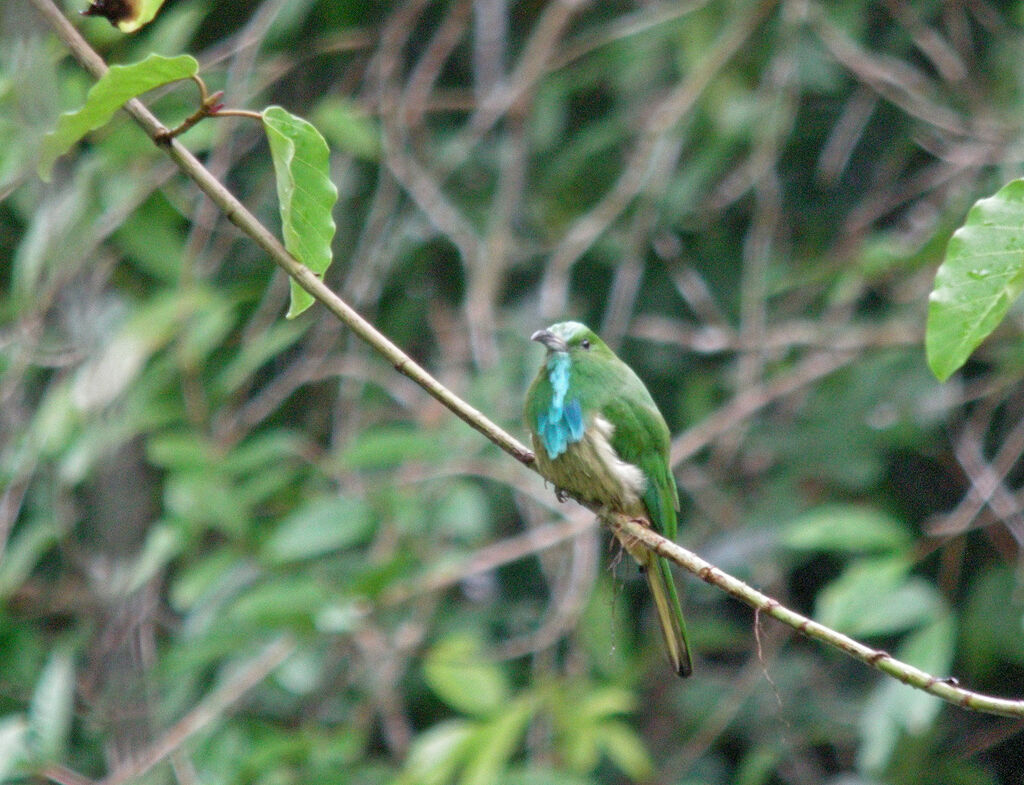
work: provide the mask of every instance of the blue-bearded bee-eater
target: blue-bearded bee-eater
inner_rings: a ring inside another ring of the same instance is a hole
[[[547,355],[525,398],[525,414],[540,474],[557,488],[582,500],[633,517],[646,519],[657,532],[674,541],[677,530],[678,490],[669,466],[670,433],[666,423],[641,379],[595,333],[581,323],[569,321],[536,332],[530,337],[547,347]],[[692,667],[685,626],[669,562],[638,542],[619,537],[625,550],[638,562],[650,586],[671,666],[679,676],[689,676]]]

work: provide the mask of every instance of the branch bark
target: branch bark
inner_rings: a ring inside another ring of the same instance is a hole
[[[167,128],[136,98],[126,104],[124,109],[222,211],[231,222],[268,253],[272,260],[366,343],[465,422],[524,465],[535,470],[533,453],[507,432],[449,390],[376,329],[309,270],[290,255],[276,237],[176,139],[167,140]],[[980,694],[960,687],[954,679],[934,676],[797,613],[651,530],[644,522],[591,507],[613,531],[635,539],[704,580],[759,611],[890,676],[948,702],[970,710],[1011,717],[1024,717],[1024,700],[1013,700]],[[30,0],[81,64],[96,78],[108,70],[102,58],[94,51],[51,0]],[[179,729],[183,738],[208,721],[209,709],[204,704],[202,712]],[[150,760],[162,758],[178,743],[176,735],[171,741],[155,748]],[[287,655],[276,650],[270,662],[277,663]],[[274,666],[257,669],[262,677]]]
[[[652,530],[646,522],[618,514],[601,513],[602,520],[614,531],[622,535],[642,542],[657,553],[758,611],[791,627],[808,637],[827,644],[902,682],[958,706],[980,712],[1018,718],[1024,717],[1024,700],[1007,699],[983,694],[962,688],[954,678],[934,676],[893,657],[886,651],[875,649],[800,614],[716,567]]]

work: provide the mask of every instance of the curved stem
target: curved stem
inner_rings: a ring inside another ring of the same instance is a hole
[[[185,132],[202,120],[208,117],[225,117],[229,116],[244,117],[249,119],[262,120],[262,114],[256,111],[233,109],[224,109],[220,101],[223,96],[223,91],[209,93],[204,80],[199,75],[195,74],[190,77],[198,86],[200,93],[200,106],[195,112],[174,128],[163,133],[159,133],[154,137],[154,141],[163,144]]]
[[[616,532],[642,542],[654,551],[763,614],[782,622],[808,637],[827,644],[908,685],[924,691],[952,704],[975,711],[1019,718],[1024,717],[1024,701],[986,695],[962,688],[954,678],[934,676],[893,657],[886,651],[875,649],[800,614],[716,567],[652,530],[646,522],[618,514],[601,513],[602,519]]]

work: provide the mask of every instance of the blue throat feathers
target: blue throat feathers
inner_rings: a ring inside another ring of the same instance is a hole
[[[554,459],[566,451],[568,444],[578,442],[583,438],[584,426],[581,406],[577,397],[565,402],[569,387],[570,367],[570,356],[564,352],[553,352],[547,360],[548,378],[553,390],[550,406],[538,416],[537,431],[550,459]]]

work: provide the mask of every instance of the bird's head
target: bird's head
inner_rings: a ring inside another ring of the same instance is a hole
[[[554,324],[547,328],[534,332],[530,339],[542,344],[547,348],[549,355],[555,353],[567,354],[572,360],[594,357],[614,356],[612,352],[596,333],[580,322],[567,321]]]

